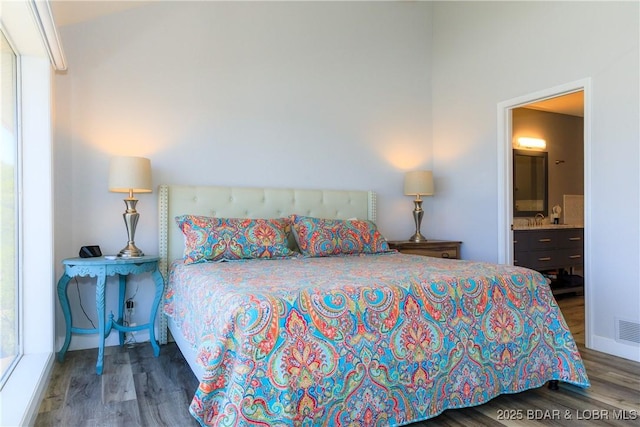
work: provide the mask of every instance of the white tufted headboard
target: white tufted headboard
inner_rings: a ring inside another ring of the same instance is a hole
[[[168,265],[172,261],[183,256],[184,240],[181,232],[174,220],[176,216],[186,214],[207,216],[245,218],[272,218],[285,217],[291,214],[298,214],[330,219],[365,218],[376,222],[376,196],[374,192],[367,191],[285,189],[205,186],[161,185],[159,189],[159,241],[160,269],[164,277],[168,279]],[[160,316],[159,339],[162,345],[167,342],[167,323],[165,315]]]

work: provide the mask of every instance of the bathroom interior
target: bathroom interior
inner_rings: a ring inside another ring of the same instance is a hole
[[[584,101],[582,91],[572,93],[512,110],[513,174],[514,203],[513,208],[514,264],[541,271],[551,282],[551,287],[556,299],[583,295],[584,285]]]

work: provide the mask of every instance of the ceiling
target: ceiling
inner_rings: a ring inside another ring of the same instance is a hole
[[[569,115],[581,117],[584,117],[584,91],[579,91],[568,94],[529,104],[524,107],[525,108]]]

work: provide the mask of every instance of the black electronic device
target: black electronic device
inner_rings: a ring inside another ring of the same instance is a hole
[[[83,258],[99,257],[102,256],[102,253],[99,246],[97,245],[92,245],[88,246],[82,246],[79,252],[79,256]]]

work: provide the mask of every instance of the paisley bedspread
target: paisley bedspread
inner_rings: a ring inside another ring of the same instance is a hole
[[[590,386],[580,354],[544,277],[535,271],[517,267],[392,253],[388,254],[280,260],[259,260],[172,266],[164,310],[177,321],[186,338],[192,343],[206,372],[189,408],[192,414],[202,425],[386,426],[401,425],[434,417],[447,409],[479,405],[500,394],[536,388],[553,379],[585,387]]]

